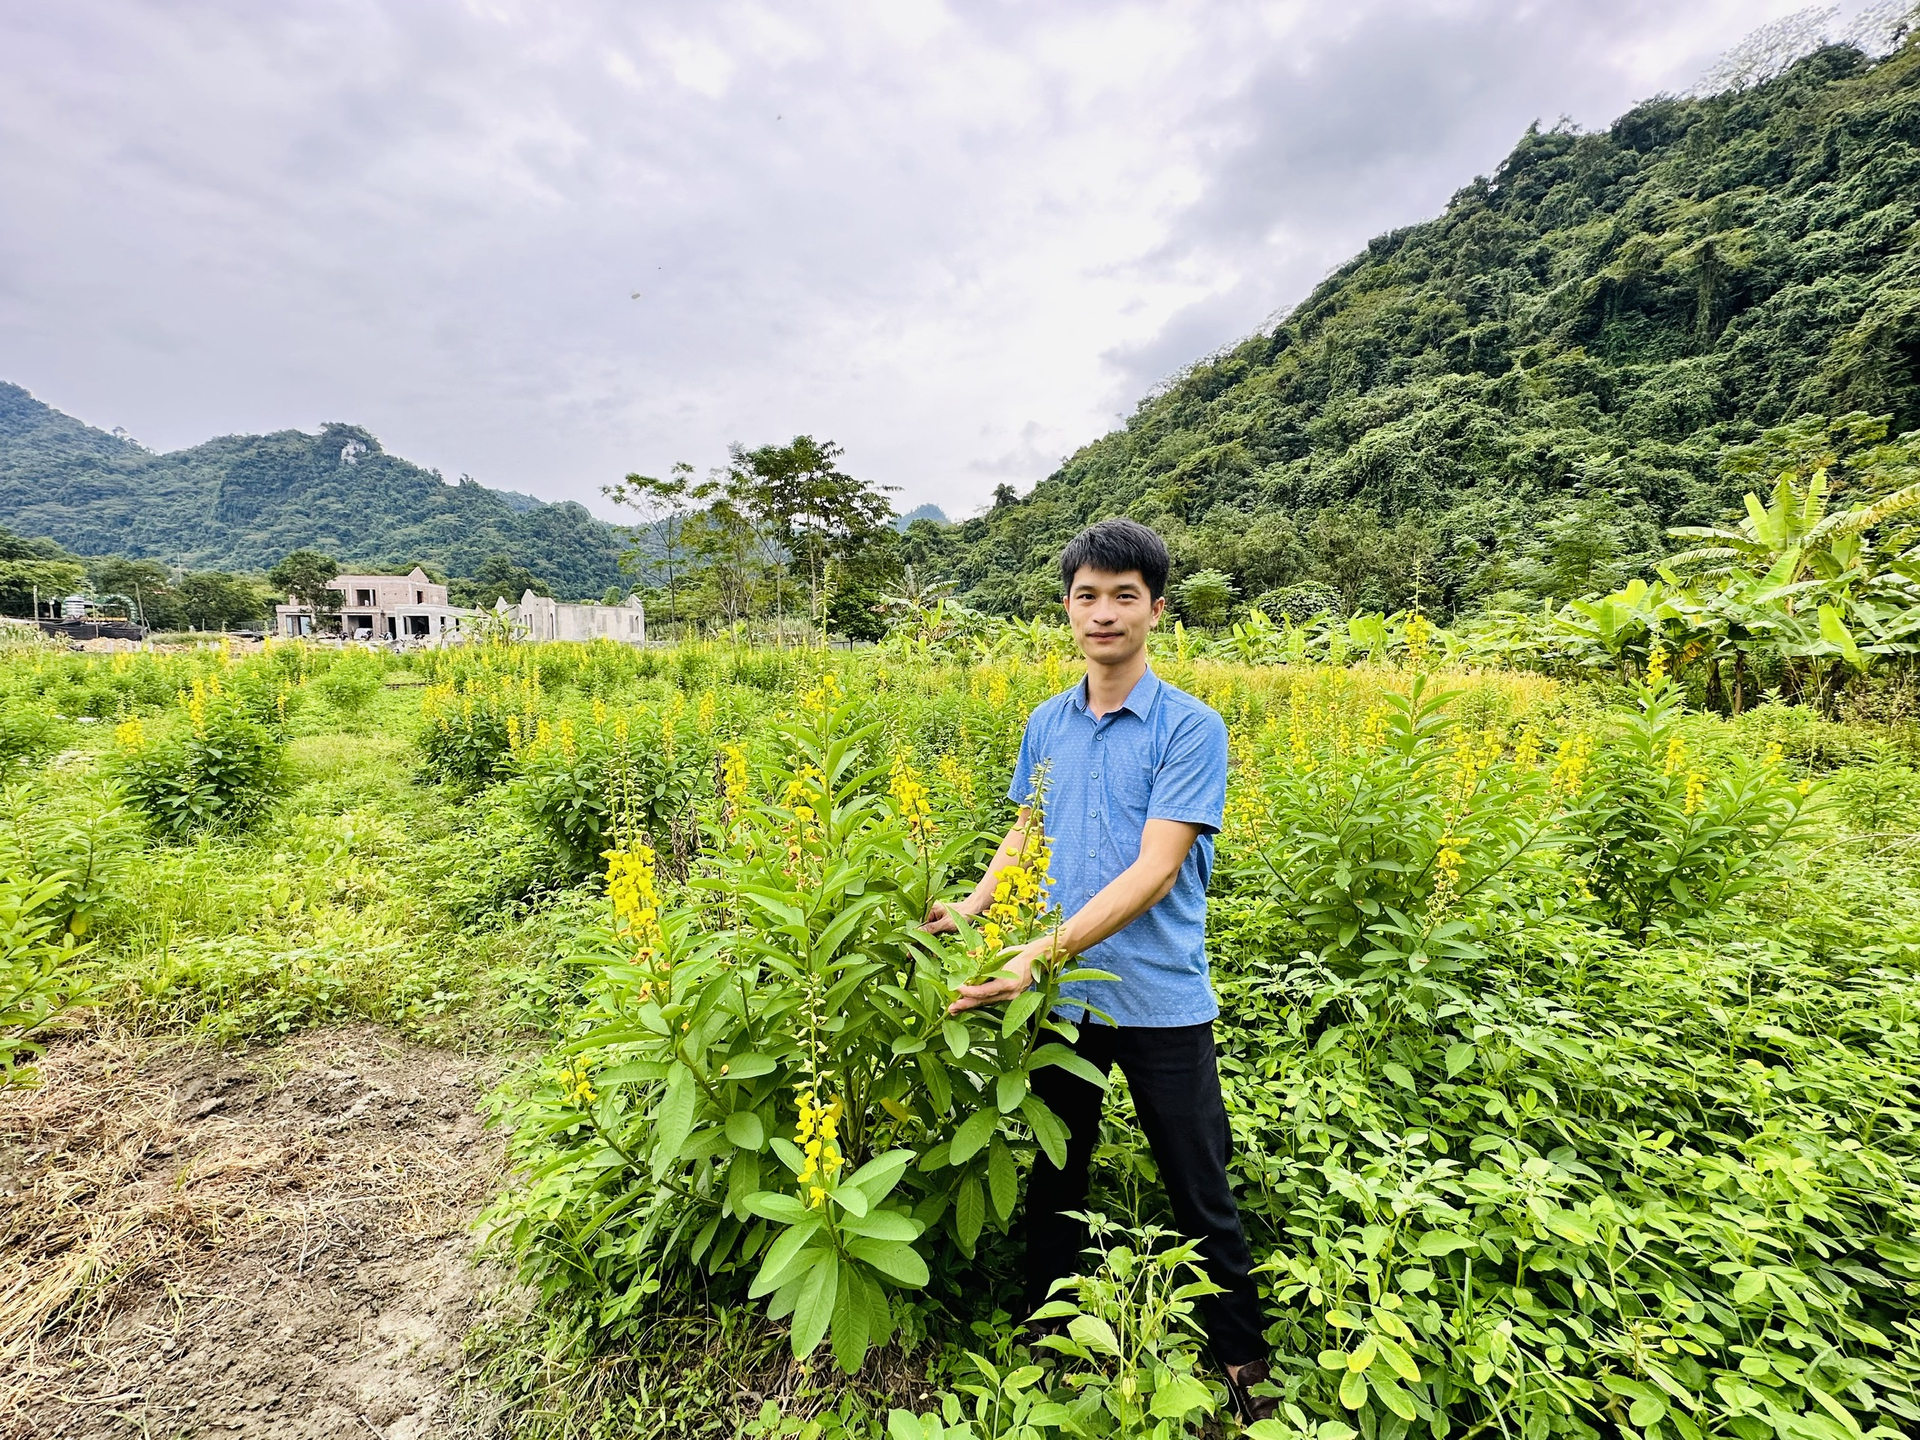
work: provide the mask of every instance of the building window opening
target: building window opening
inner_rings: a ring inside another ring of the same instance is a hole
[[[375,602],[375,592],[370,589],[357,589],[356,594],[356,604],[363,606],[373,606]]]
[[[414,638],[424,638],[430,634],[430,617],[423,615],[413,615],[405,617],[407,636]]]

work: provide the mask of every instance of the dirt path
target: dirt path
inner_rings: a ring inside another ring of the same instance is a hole
[[[461,1343],[486,1282],[471,1264],[471,1222],[499,1181],[500,1143],[483,1128],[475,1103],[494,1074],[491,1062],[404,1043],[371,1026],[311,1032],[272,1048],[156,1051],[151,1043],[110,1036],[63,1041],[46,1056],[40,1090],[0,1092],[0,1437],[382,1437],[386,1440],[476,1433],[454,1412]]]

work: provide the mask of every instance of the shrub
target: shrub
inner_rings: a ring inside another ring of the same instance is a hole
[[[1716,911],[1736,896],[1775,882],[1794,836],[1804,827],[1811,782],[1792,783],[1784,775],[1778,747],[1758,762],[1734,754],[1708,758],[1692,751],[1680,721],[1677,685],[1664,677],[1639,688],[1638,709],[1616,720],[1593,759],[1590,777],[1582,775],[1582,802],[1568,814],[1569,853],[1584,862],[1591,887],[1615,924],[1639,937],[1659,918],[1686,920]]]
[[[510,1103],[524,1188],[498,1209],[523,1276],[550,1295],[569,1293],[594,1305],[601,1325],[620,1327],[665,1269],[693,1267],[746,1282],[774,1319],[790,1319],[792,1352],[803,1357],[830,1335],[835,1359],[849,1372],[895,1329],[894,1291],[924,1287],[935,1263],[971,1254],[988,1220],[1004,1229],[1016,1206],[1021,1152],[1035,1143],[1063,1157],[1065,1130],[1029,1090],[1032,1070],[1060,1063],[1100,1078],[1053,1037],[1073,1029],[1048,1015],[1059,969],[1001,1013],[946,1015],[957,984],[999,962],[973,934],[951,943],[927,937],[918,923],[960,865],[979,858],[980,836],[937,836],[912,770],[876,765],[877,726],[857,727],[829,677],[779,729],[781,753],[764,789],[753,787],[741,752],[727,754],[723,809],[710,828],[708,866],[683,907],[659,902],[651,852],[619,826],[607,873],[616,923],[586,935],[580,959],[594,968],[589,1027],[575,1038],[546,1077]],[[1006,916],[1009,936],[1038,921]]]
[[[368,652],[355,650],[342,655],[310,683],[333,709],[350,720],[356,717],[384,686],[384,667],[378,657]]]
[[[117,770],[130,798],[156,833],[179,839],[200,830],[238,831],[262,818],[286,787],[285,745],[276,727],[253,717],[241,699],[223,688],[217,675],[207,680],[196,679],[172,725],[152,736],[138,718],[124,722],[115,731],[123,752]]]
[[[63,926],[59,910],[61,887],[59,875],[33,881],[0,871],[0,1089],[12,1083],[33,1083],[33,1069],[20,1064],[21,1058],[40,1055],[45,1046],[36,1038],[54,1018],[86,994],[78,964],[89,948]]]
[[[0,702],[0,776],[34,765],[57,751],[69,733],[69,727],[58,717],[40,705],[20,701]]]

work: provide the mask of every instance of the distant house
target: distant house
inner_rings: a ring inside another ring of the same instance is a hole
[[[275,632],[283,637],[310,636],[323,633],[349,639],[442,644],[459,637],[462,620],[471,618],[476,612],[449,605],[447,586],[431,581],[418,566],[405,576],[342,575],[329,582],[328,588],[341,594],[337,629],[330,625],[322,632],[311,607],[301,604],[283,604],[275,606]]]
[[[568,603],[536,595],[527,589],[517,605],[509,606],[503,597],[496,602],[495,611],[523,637],[532,640],[590,640],[606,638],[634,645],[645,644],[645,606],[638,596],[631,596],[622,604]]]

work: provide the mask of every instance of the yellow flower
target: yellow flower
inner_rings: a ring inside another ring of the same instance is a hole
[[[659,899],[655,883],[655,851],[643,842],[634,843],[604,853],[607,861],[606,883],[617,925],[635,945],[643,959],[652,960],[660,956],[665,947],[665,937],[659,923]]]
[[[904,756],[896,754],[890,764],[889,792],[895,802],[896,810],[917,840],[924,842],[930,833],[931,823],[927,789]]]
[[[145,746],[144,730],[138,717],[132,717],[116,726],[113,733],[116,741],[123,750],[130,754],[137,752]]]
[[[560,1078],[564,1093],[568,1101],[575,1106],[583,1106],[593,1103],[597,1098],[597,1092],[590,1082],[590,1074],[584,1057],[575,1060],[561,1072]]]
[[[1550,788],[1555,791],[1564,791],[1569,795],[1577,794],[1582,787],[1594,747],[1594,739],[1589,735],[1577,734],[1564,740],[1559,751],[1556,765],[1550,779]]]
[[[722,747],[722,787],[726,803],[736,815],[748,796],[748,776],[747,763],[743,748],[737,744],[728,744]]]
[[[1649,657],[1647,672],[1647,683],[1651,686],[1657,686],[1665,680],[1667,671],[1667,652],[1662,643],[1656,641]]]
[[[1684,804],[1684,814],[1691,816],[1703,807],[1706,776],[1698,771],[1692,771],[1687,777]]]
[[[1686,748],[1684,738],[1676,731],[1668,739],[1663,767],[1663,776],[1670,778],[1681,770],[1686,758]]]

